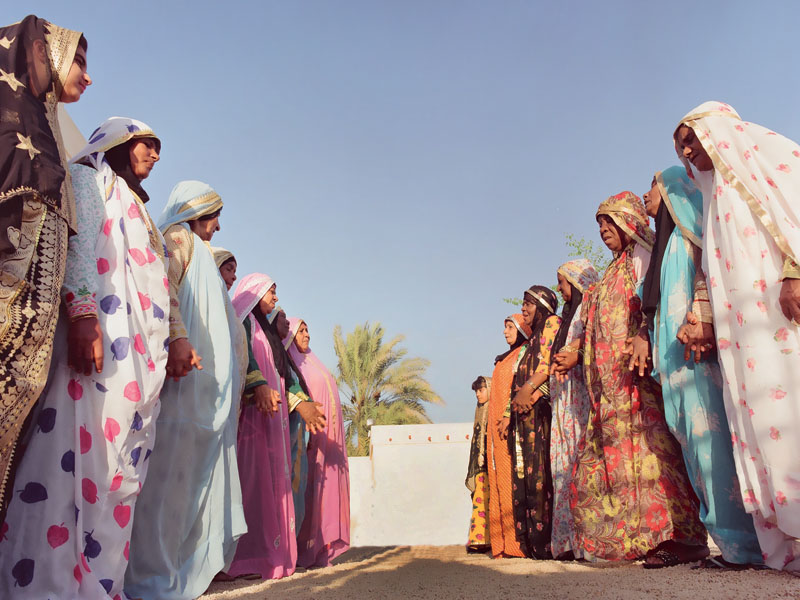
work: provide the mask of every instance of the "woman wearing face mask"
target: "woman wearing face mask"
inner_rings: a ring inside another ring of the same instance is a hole
[[[723,376],[723,397],[733,445],[734,459],[745,508],[752,516],[765,563],[772,568],[800,572],[800,461],[796,450],[800,442],[800,416],[797,399],[800,382],[797,356],[800,351],[800,270],[800,212],[796,207],[800,186],[800,145],[756,123],[744,122],[729,104],[708,101],[691,111],[681,121],[674,134],[677,151],[703,194],[704,212],[702,270],[696,280],[694,309],[687,319],[692,326],[678,334],[698,358],[716,345]]]
[[[29,412],[45,385],[50,361],[66,258],[68,236],[77,230],[74,201],[56,111],[58,102],[76,102],[92,80],[86,72],[86,41],[80,32],[63,29],[34,16],[28,16],[17,24],[0,28],[0,105],[4,113],[0,123],[0,280],[0,522],[7,502],[5,491],[11,463],[21,428]]]
[[[160,391],[165,378],[168,292],[163,284],[166,270],[163,240],[147,212],[141,182],[150,173],[135,168],[137,147],[144,146],[155,163],[161,143],[148,126],[132,119],[115,117],[106,121],[91,135],[88,145],[74,157],[71,169],[79,227],[78,234],[70,238],[64,287],[64,314],[60,322],[48,385],[39,403],[30,440],[16,476],[17,489],[38,489],[42,500],[31,503],[25,493],[13,498],[9,507],[6,536],[0,569],[0,589],[4,597],[35,598],[75,597],[112,598],[122,593],[125,564],[119,560],[129,544],[134,506],[149,463],[144,457],[152,450]],[[130,187],[123,173],[137,174]],[[149,307],[140,303],[140,297],[149,298]],[[117,161],[108,160],[111,154],[120,154]]]
[[[512,472],[512,459],[509,449],[508,438],[511,410],[511,398],[515,364],[523,350],[523,345],[530,337],[531,331],[522,314],[513,314],[504,320],[504,336],[509,348],[506,352],[496,357],[489,403],[487,454],[488,464],[495,467],[489,469],[489,514],[492,555],[496,558],[525,556],[517,538],[515,526]]]
[[[522,314],[532,333],[515,365],[514,385],[509,443],[512,449],[512,476],[514,483],[514,511],[517,534],[522,549],[528,558],[551,559],[551,531],[553,491],[550,464],[550,430],[552,413],[550,404],[549,377],[551,349],[561,320],[556,314],[557,298],[552,289],[534,284],[523,295]]]
[[[305,567],[322,567],[331,565],[331,561],[349,548],[350,532],[350,499],[349,476],[342,411],[335,378],[310,349],[310,336],[307,324],[299,319],[291,318],[289,322],[290,334],[284,338],[284,343],[298,373],[306,383],[311,398],[322,407],[326,428],[311,433],[307,451],[308,469],[307,485],[305,497],[305,516],[298,534],[298,565]]]
[[[601,203],[596,214],[602,240],[615,257],[583,305],[585,329],[583,362],[591,404],[585,438],[580,444],[573,474],[570,501],[575,523],[578,544],[587,556],[612,560],[631,560],[646,556],[645,568],[656,568],[700,560],[708,555],[705,531],[697,516],[699,508],[689,483],[679,445],[669,431],[662,412],[660,386],[646,373],[628,369],[631,360],[626,355],[628,340],[643,327],[639,289],[649,263],[654,236],[641,200],[630,192],[622,192]]]
[[[168,379],[164,385],[150,475],[137,503],[124,591],[130,596],[152,598],[196,598],[205,591],[214,576],[233,559],[237,540],[246,530],[236,458],[236,439],[240,396],[242,388],[240,365],[246,362],[245,347],[232,305],[207,243],[219,228],[217,219],[223,204],[218,192],[200,181],[182,181],[175,186],[159,221],[169,252],[168,285],[177,292],[182,333],[174,329],[178,323],[172,310],[170,314],[171,342],[166,370]],[[197,368],[178,380],[168,378],[180,376],[180,365],[169,368],[176,342],[185,342]],[[144,296],[139,300],[146,305],[150,301]]]

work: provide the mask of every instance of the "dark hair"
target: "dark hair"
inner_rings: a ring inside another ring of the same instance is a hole
[[[232,256],[224,261],[219,267],[220,270],[221,268],[229,263],[233,262],[236,263],[236,261],[235,257]]]
[[[79,39],[78,44],[79,47],[84,49],[85,52],[89,51],[88,50],[88,42],[84,35],[81,35]]]
[[[471,388],[473,391],[477,391],[482,388],[487,387],[486,381],[484,377],[485,376],[479,376],[472,384]]]
[[[216,211],[215,212],[197,217],[196,221],[197,220],[204,221],[212,219],[218,217],[221,213],[222,208]]]

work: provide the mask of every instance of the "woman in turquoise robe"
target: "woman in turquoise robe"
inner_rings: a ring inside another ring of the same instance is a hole
[[[241,328],[208,244],[218,225],[216,221],[223,204],[220,197],[209,185],[196,181],[182,181],[174,187],[158,225],[164,235],[170,255],[167,284],[178,287],[178,307],[172,307],[170,316],[172,345],[183,334],[199,356],[203,370],[194,369],[176,381],[170,377],[164,385],[148,482],[144,485],[136,507],[125,592],[133,598],[192,599],[203,594],[215,575],[228,567],[234,556],[237,539],[246,532],[236,454],[238,413],[243,380],[242,367],[246,363]]]
[[[654,377],[661,382],[667,424],[681,445],[685,463],[693,488],[700,501],[700,518],[722,553],[722,557],[706,559],[706,566],[733,568],[763,561],[751,518],[744,509],[733,459],[730,434],[723,401],[721,373],[715,354],[697,363],[685,360],[683,347],[675,336],[685,321],[694,299],[696,266],[700,258],[703,214],[702,194],[689,179],[684,167],[675,166],[655,174],[651,190],[644,195],[647,211],[656,221],[656,239],[649,268],[643,286],[643,309],[648,321],[653,348]]]

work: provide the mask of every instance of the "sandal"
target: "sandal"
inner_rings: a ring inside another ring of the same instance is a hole
[[[676,566],[681,564],[685,564],[691,562],[696,562],[691,560],[685,560],[676,554],[664,548],[648,553],[647,558],[656,557],[661,563],[649,563],[645,562],[643,566],[646,569],[656,569]]]

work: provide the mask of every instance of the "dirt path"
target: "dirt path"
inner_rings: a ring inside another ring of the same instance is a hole
[[[551,561],[509,560],[492,560],[484,555],[467,555],[461,546],[436,547],[419,546],[386,548],[356,548],[347,553],[332,567],[302,572],[281,580],[264,582],[243,581],[213,584],[203,600],[279,598],[289,600],[317,599],[332,600],[352,600],[408,598],[501,600],[534,598],[538,600],[557,599],[679,599],[702,600],[742,599],[800,599],[800,579],[788,574],[771,571],[721,572],[691,569],[687,566],[656,570],[644,570],[640,563],[628,564],[606,563],[594,565]]]

